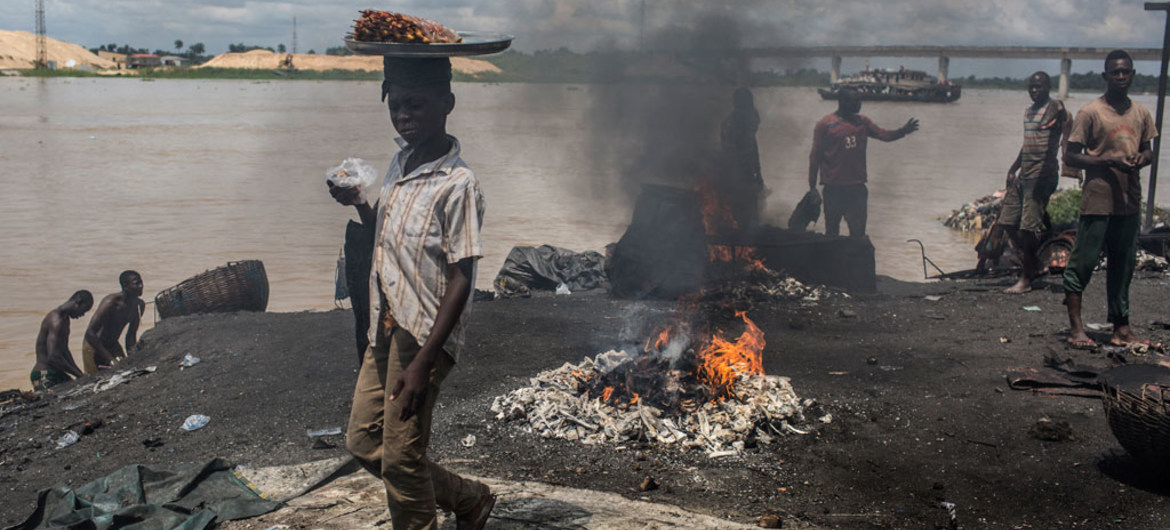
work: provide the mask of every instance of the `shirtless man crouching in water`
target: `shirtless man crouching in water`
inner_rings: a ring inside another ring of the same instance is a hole
[[[145,309],[145,303],[140,297],[143,292],[143,284],[141,276],[137,272],[128,270],[121,273],[118,280],[123,290],[106,296],[99,305],[92,318],[86,331],[83,346],[83,360],[86,373],[93,374],[99,370],[111,368],[115,359],[127,356],[125,352],[133,349],[137,340],[137,332],[141,317]],[[125,349],[117,342],[123,328],[127,329],[125,337]]]
[[[63,304],[49,312],[42,321],[35,346],[36,362],[30,374],[30,380],[35,391],[42,392],[47,391],[53,386],[84,375],[77,366],[69,349],[70,320],[80,318],[93,306],[93,297],[89,291],[81,290],[76,292]]]

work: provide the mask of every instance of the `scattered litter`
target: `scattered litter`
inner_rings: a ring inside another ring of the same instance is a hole
[[[999,338],[1000,343],[1005,344],[1010,343],[1012,342],[1010,338],[1005,336],[1003,336]]]
[[[190,354],[186,354],[180,364],[181,369],[190,367],[201,362],[201,359]]]
[[[1038,306],[1033,305],[1031,306],[1025,306],[1024,305],[1023,310],[1031,312],[1039,312],[1043,310]]]
[[[947,511],[948,523],[948,529],[954,530],[958,528],[956,505],[955,503],[943,501],[939,503],[939,507]]]
[[[572,294],[570,290],[566,284],[561,283],[557,285],[555,292],[556,295],[568,295]]]
[[[769,513],[761,516],[758,522],[758,526],[762,528],[782,528],[782,521],[778,515]]]
[[[146,439],[141,442],[144,447],[150,449],[159,447],[165,444],[161,438],[156,437],[152,437]]]
[[[1083,327],[1092,331],[1102,332],[1105,331],[1112,331],[1113,327],[1113,323],[1107,323],[1103,324],[1099,323],[1086,323]]]
[[[843,318],[856,318],[858,314],[854,311],[849,309],[841,309],[837,311],[837,316]]]
[[[1054,421],[1048,418],[1040,418],[1029,430],[1029,435],[1038,440],[1056,442],[1067,441],[1073,439],[1071,425],[1066,420]]]
[[[126,370],[116,373],[107,379],[103,379],[93,383],[92,388],[94,393],[103,392],[140,376],[155,372],[158,368],[154,366],[150,366],[143,369],[131,370]],[[80,388],[91,388],[88,386]]]
[[[868,365],[877,365],[879,361],[877,357],[876,356],[872,356],[866,359],[866,361]]]
[[[80,435],[75,431],[72,430],[65,433],[56,443],[58,449],[66,448],[76,443],[80,439]]]
[[[335,427],[333,428],[322,429],[316,430],[307,430],[307,435],[312,438],[326,436],[338,435],[342,434],[342,429],[339,427]]]
[[[336,445],[328,442],[321,438],[315,438],[311,448],[316,450],[325,449],[331,449],[336,447]]]
[[[934,302],[938,301],[942,299],[942,296],[932,295],[928,295],[924,297],[924,300]]]
[[[659,488],[659,483],[651,476],[647,475],[644,478],[639,487],[640,491],[650,491],[655,490]]]
[[[207,425],[211,418],[208,416],[200,414],[196,414],[188,417],[182,424],[181,428],[186,431],[193,431],[201,428]]]
[[[85,422],[82,426],[81,432],[80,434],[84,435],[88,435],[94,432],[98,428],[104,425],[104,421],[100,418],[94,418]]]
[[[880,370],[888,372],[901,370],[905,367],[901,366],[891,365],[883,365],[878,367]]]
[[[465,447],[469,448],[474,446],[478,440],[474,434],[470,434],[463,438],[462,438],[460,443]]]
[[[827,373],[829,374],[827,375],[839,376],[846,375],[849,373],[846,371],[831,371]],[[876,360],[875,359],[875,363],[872,364],[876,364]]]

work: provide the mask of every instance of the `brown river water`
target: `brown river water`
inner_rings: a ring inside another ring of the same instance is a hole
[[[350,210],[335,204],[325,191],[324,172],[348,156],[362,157],[384,171],[394,152],[393,131],[374,82],[268,82],[230,80],[46,79],[0,77],[0,300],[0,388],[27,387],[40,318],[78,289],[90,289],[98,299],[118,290],[117,275],[126,268],[142,273],[147,299],[197,273],[234,260],[263,260],[270,281],[270,312],[332,309],[334,270]],[[630,217],[630,199],[598,182],[613,182],[584,146],[594,86],[456,84],[458,103],[447,128],[462,141],[465,159],[481,179],[487,202],[484,236],[485,252],[477,273],[478,287],[486,289],[514,245],[551,244],[577,250],[599,250],[619,238]],[[912,115],[921,121],[921,131],[895,143],[869,143],[870,203],[869,232],[875,246],[878,273],[905,280],[923,280],[920,251],[906,239],[921,239],[933,260],[948,271],[974,267],[973,242],[937,221],[968,201],[995,191],[1019,148],[1022,110],[1029,102],[1024,91],[967,91],[960,102],[948,105],[866,104],[862,111],[884,127],[896,128]],[[764,218],[781,226],[807,187],[807,155],[815,122],[836,107],[820,100],[812,88],[761,88],[754,91],[762,122],[758,137],[765,180],[771,191]],[[78,362],[87,315],[74,323],[70,344]],[[1080,93],[1067,102],[1073,112],[1094,96]],[[153,305],[148,305],[143,330],[154,324]],[[1153,97],[1135,98],[1153,110]],[[1170,195],[1163,185],[1159,203]]]

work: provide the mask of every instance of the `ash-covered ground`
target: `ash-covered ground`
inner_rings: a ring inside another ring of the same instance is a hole
[[[755,300],[748,314],[766,334],[765,372],[790,377],[799,397],[814,399],[834,420],[806,436],[793,434],[735,456],[713,459],[700,452],[642,445],[590,446],[523,433],[519,423],[500,423],[488,409],[494,397],[523,386],[538,372],[615,348],[635,303],[648,313],[669,313],[674,303],[617,301],[600,292],[477,303],[465,356],[446,382],[437,411],[432,457],[473,474],[602,490],[671,504],[741,522],[751,522],[769,512],[831,528],[948,528],[949,517],[941,502],[954,503],[959,526],[966,528],[1167,528],[1167,488],[1146,474],[1123,451],[1108,429],[1099,398],[1040,397],[1006,388],[1004,369],[1011,366],[1041,367],[1043,356],[1055,353],[1086,364],[1109,366],[1104,354],[1066,350],[1062,294],[1042,289],[1018,297],[999,293],[1008,281],[911,284],[882,280],[877,294],[825,299],[811,305],[792,300]],[[32,512],[37,490],[60,482],[77,486],[129,464],[200,462],[218,456],[251,467],[298,463],[344,455],[341,436],[326,437],[336,448],[315,448],[305,430],[345,426],[356,365],[349,311],[314,313],[209,315],[166,320],[144,335],[141,349],[119,368],[157,367],[157,371],[103,392],[47,399],[0,416],[0,523],[15,524]],[[1165,311],[1170,284],[1162,275],[1136,278],[1131,293],[1135,328],[1143,336],[1170,343],[1170,332],[1152,322],[1170,320]],[[1086,322],[1104,322],[1104,277],[1086,293]],[[1038,419],[1069,424],[1071,440],[1044,441],[1031,434]],[[96,417],[104,424],[69,447],[57,450],[55,441],[69,429]],[[211,416],[209,426],[187,433],[179,427],[191,413]],[[185,354],[199,356],[202,363],[179,370]],[[648,475],[661,487],[648,491],[639,489]],[[459,442],[471,433],[477,442],[469,448]],[[57,389],[61,395],[92,378]],[[142,443],[154,437],[163,443],[151,449]]]

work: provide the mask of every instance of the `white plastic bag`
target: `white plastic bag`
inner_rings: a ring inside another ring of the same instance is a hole
[[[358,200],[367,202],[369,189],[377,179],[377,170],[363,159],[350,157],[344,160],[340,166],[329,169],[326,175],[326,180],[333,185],[348,188],[356,187],[360,189]]]

